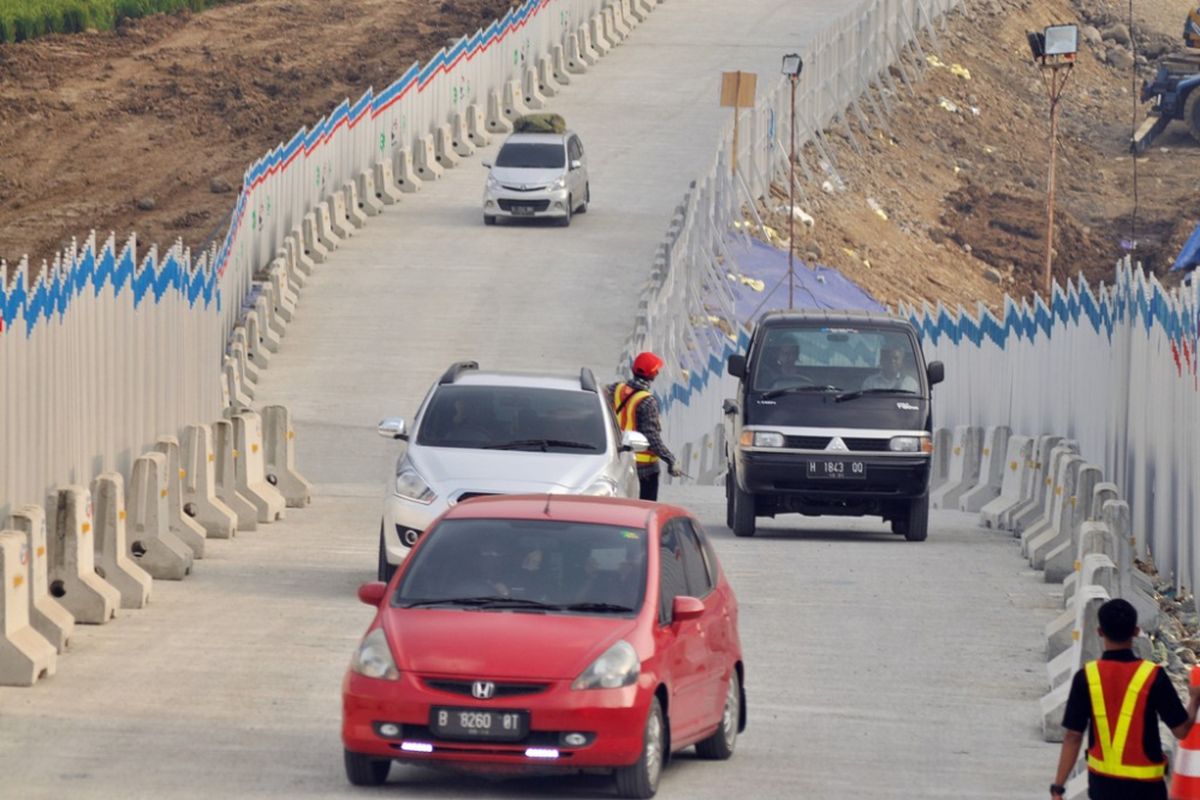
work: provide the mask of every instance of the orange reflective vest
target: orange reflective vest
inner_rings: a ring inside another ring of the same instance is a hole
[[[1092,707],[1094,743],[1087,752],[1088,771],[1101,775],[1128,780],[1152,781],[1161,780],[1165,773],[1165,763],[1151,761],[1145,751],[1143,740],[1147,701],[1158,667],[1151,662],[1142,660],[1130,662],[1100,660],[1087,663],[1085,671]]]
[[[649,392],[637,389],[625,383],[619,383],[615,388],[612,405],[616,415],[618,424],[623,431],[637,431],[637,409],[643,401],[652,396]],[[635,453],[636,464],[649,464],[658,462],[660,457],[648,451]]]

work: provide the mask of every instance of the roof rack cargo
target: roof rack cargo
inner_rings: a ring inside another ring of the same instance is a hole
[[[453,364],[449,367],[439,380],[439,385],[452,384],[463,371],[470,370],[478,370],[479,366],[477,362],[473,361],[461,361]]]
[[[587,367],[582,367],[580,375],[580,382],[583,390],[598,393],[598,387],[593,372]]]

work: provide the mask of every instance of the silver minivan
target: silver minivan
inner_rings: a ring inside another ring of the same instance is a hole
[[[399,417],[381,420],[378,431],[382,437],[407,442],[386,492],[380,529],[378,578],[386,582],[430,523],[449,507],[476,496],[503,494],[573,494],[637,498],[639,491],[634,454],[648,448],[647,438],[638,432],[620,430],[606,396],[586,367],[574,375],[480,371],[476,362],[460,362],[451,366],[430,390],[418,410],[411,429]]]
[[[560,133],[514,133],[507,138],[493,163],[485,162],[484,166],[489,168],[483,199],[484,223],[494,225],[498,218],[555,218],[561,226],[568,226],[574,213],[586,213],[591,198],[586,155],[578,135],[571,131]]]

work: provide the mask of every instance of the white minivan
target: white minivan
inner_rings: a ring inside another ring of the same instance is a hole
[[[514,133],[505,141],[493,163],[483,163],[489,170],[483,201],[484,224],[493,225],[500,218],[555,218],[561,226],[568,226],[574,213],[586,213],[590,197],[586,156],[577,133],[568,131],[561,133]]]

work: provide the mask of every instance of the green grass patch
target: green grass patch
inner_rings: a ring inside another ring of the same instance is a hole
[[[162,12],[172,12],[184,9],[198,11],[229,0],[0,0],[0,42],[14,42],[26,40],[52,33],[77,33],[90,28],[109,31],[125,18],[134,18]]]

